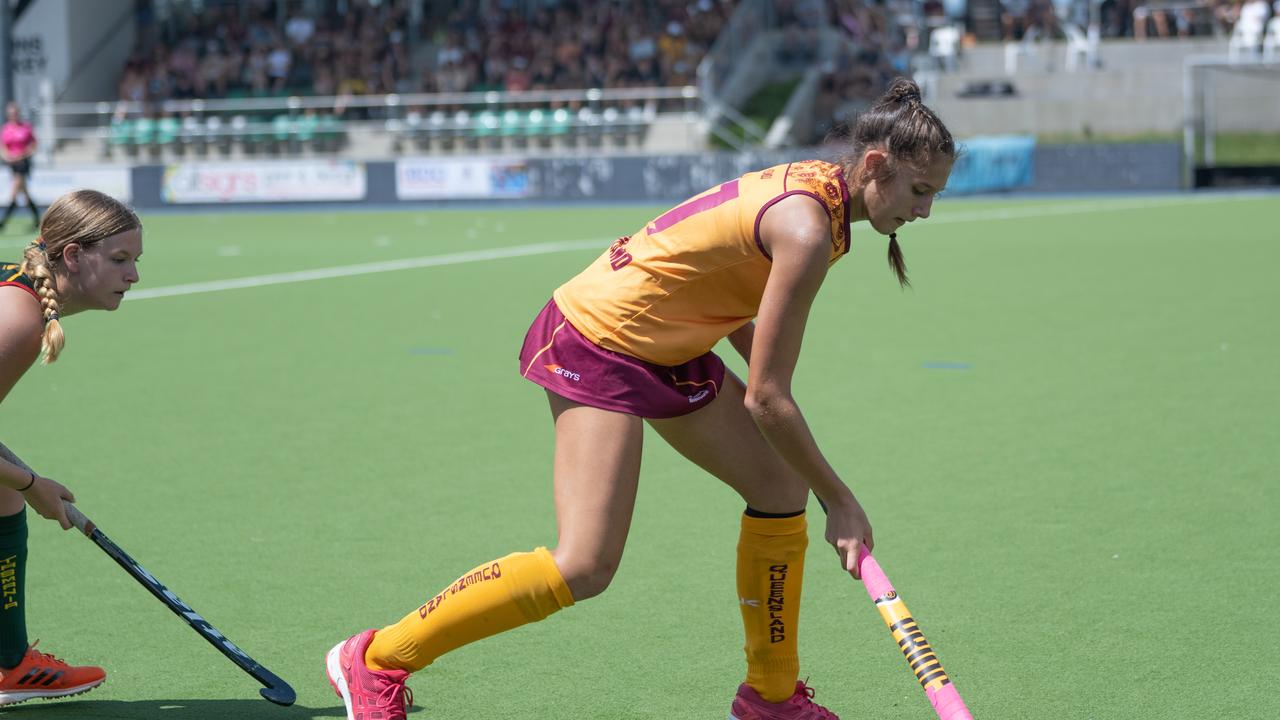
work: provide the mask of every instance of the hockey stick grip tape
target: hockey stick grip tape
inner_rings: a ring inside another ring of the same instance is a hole
[[[926,694],[940,720],[974,720],[960,696],[954,684],[947,684],[935,690],[926,690]]]
[[[87,536],[90,536],[95,528],[92,522],[71,503],[63,501],[65,511],[68,519],[72,524],[75,527]]]
[[[858,562],[862,581],[872,601],[874,601],[895,590],[885,574],[876,561],[867,550],[865,545],[860,545]]]

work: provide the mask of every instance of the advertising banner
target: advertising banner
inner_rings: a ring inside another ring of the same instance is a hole
[[[223,203],[360,201],[366,197],[366,167],[361,161],[335,160],[172,164],[165,167],[161,191],[162,201],[169,204]]]
[[[1025,187],[1031,185],[1034,179],[1034,157],[1036,142],[1033,136],[991,136],[971,138],[960,142],[960,155],[953,168],[947,187],[947,192],[956,194],[1001,191]]]
[[[402,200],[447,199],[521,198],[532,195],[528,163],[522,159],[505,160],[500,158],[476,159],[438,159],[412,158],[397,160],[396,165],[396,196]]]
[[[58,197],[73,190],[82,189],[97,190],[126,203],[132,202],[131,181],[131,170],[127,168],[76,168],[72,167],[46,168],[37,160],[33,164],[32,172],[28,179],[28,186],[33,199],[39,206],[46,206]],[[12,174],[7,166],[0,165],[0,187],[9,188]]]

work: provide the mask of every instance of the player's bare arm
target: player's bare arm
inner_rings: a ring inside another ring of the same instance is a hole
[[[728,336],[728,340],[744,361],[750,363],[755,327],[755,322],[748,322]]]
[[[0,287],[0,402],[2,402],[23,374],[31,367],[39,353],[42,328],[38,304],[26,291],[15,287]],[[30,469],[8,449],[0,444],[0,484],[17,489],[27,485],[30,479]]]
[[[826,275],[830,252],[830,235],[825,214],[819,204],[804,196],[792,196],[779,203],[767,212],[761,226],[761,238],[774,261],[761,303],[751,351],[746,402],[762,432],[793,466],[805,476],[823,503],[837,502],[848,493],[820,452],[792,395],[792,377],[799,358],[804,329],[812,302]]]
[[[792,394],[792,379],[802,345],[803,335],[811,305],[826,275],[831,253],[830,222],[821,206],[805,196],[791,196],[768,210],[761,225],[761,239],[774,260],[762,300],[753,338],[746,403],[761,432],[782,457],[803,476],[828,510],[827,539],[839,553],[842,566],[857,577],[856,561],[859,541],[873,547],[871,528],[856,498],[823,456]]]
[[[1,403],[21,376],[31,367],[39,353],[42,322],[37,302],[26,291],[11,287],[0,287],[0,401]],[[25,488],[24,496],[33,509],[41,516],[58,522],[64,530],[71,526],[62,506],[62,500],[74,501],[74,495],[62,485],[51,479],[42,477],[34,483],[33,470],[4,445],[0,444],[0,484],[16,490]]]
[[[3,475],[3,485],[17,490],[30,482],[30,474],[34,471],[14,453],[0,442],[0,475]]]

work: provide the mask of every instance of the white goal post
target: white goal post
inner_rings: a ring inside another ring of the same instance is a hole
[[[1196,167],[1214,167],[1217,163],[1216,140],[1220,134],[1243,133],[1273,133],[1280,136],[1280,57],[1250,56],[1232,58],[1224,55],[1186,57],[1183,64],[1183,121],[1184,185],[1190,188]]]

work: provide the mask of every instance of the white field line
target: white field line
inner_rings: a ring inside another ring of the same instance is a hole
[[[960,222],[1029,219],[1049,216],[1083,214],[1110,211],[1128,211],[1163,207],[1224,202],[1256,199],[1267,195],[1255,193],[1235,193],[1228,195],[1185,195],[1139,198],[1129,200],[1082,202],[1067,200],[1065,208],[1042,205],[1031,207],[951,212],[923,223],[920,227],[925,228],[936,225]],[[912,227],[913,231],[920,228]]]
[[[126,294],[127,301],[224,291],[412,269],[469,263],[597,248],[603,251],[610,239],[589,239],[542,243],[395,260],[203,282],[136,290]],[[1228,195],[1173,196],[1169,197],[1083,203],[1065,200],[1062,207],[1044,206],[950,213],[930,220],[919,227],[926,228],[940,224],[1010,220],[1113,211],[1126,211],[1160,207],[1254,199],[1260,195],[1243,193]]]
[[[134,300],[222,291],[276,285],[428,267],[440,266],[563,252],[595,248],[603,250],[609,240],[593,239],[587,240],[562,241],[520,246],[470,251],[431,256],[247,277],[144,289],[129,292],[125,298]]]

